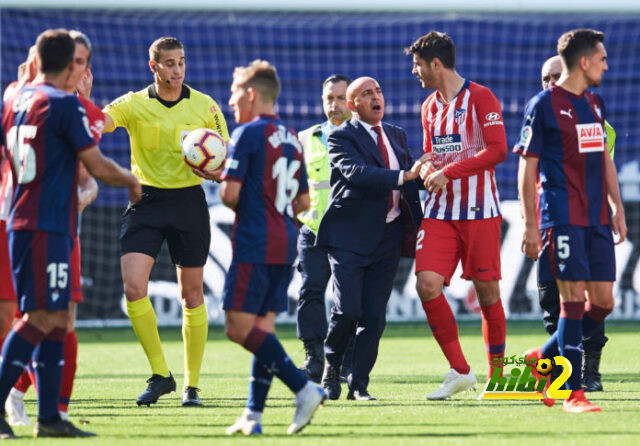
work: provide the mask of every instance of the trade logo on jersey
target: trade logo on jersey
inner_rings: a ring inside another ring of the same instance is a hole
[[[458,125],[462,125],[465,122],[466,118],[466,109],[456,109],[454,113],[454,117],[455,121]]]
[[[440,154],[444,154],[457,152],[461,152],[462,150],[461,136],[458,134],[450,134],[452,135],[432,136],[432,146],[433,152]]]
[[[485,118],[487,122],[484,123],[483,127],[487,127],[495,125],[504,125],[502,120],[500,118],[500,114],[497,112],[491,112],[487,114],[486,114]]]
[[[532,139],[533,133],[532,127],[529,125],[527,125],[522,128],[518,145],[524,149],[527,149]]]
[[[587,153],[604,151],[604,132],[601,124],[597,123],[591,123],[589,124],[576,124],[576,129],[578,137],[579,149],[579,153]]]

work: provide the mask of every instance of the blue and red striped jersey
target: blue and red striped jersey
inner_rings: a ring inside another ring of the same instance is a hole
[[[541,190],[539,206],[540,210],[540,228],[546,228],[561,225],[593,226],[610,224],[610,220],[605,179],[605,157],[608,156],[605,127],[605,107],[601,96],[588,91],[578,96],[555,84],[531,99],[526,107],[524,120],[519,140],[512,151],[521,155],[538,157]]]
[[[13,230],[48,231],[76,236],[77,232],[77,166],[78,160],[77,153],[95,145],[85,110],[75,95],[66,93],[47,84],[32,84],[11,97],[2,107],[2,125],[5,132],[6,150],[12,169],[14,191],[7,228]]]
[[[232,235],[233,259],[238,262],[291,265],[295,260],[297,253],[297,241],[298,225],[293,210],[292,201],[300,194],[308,191],[307,175],[303,159],[303,150],[294,131],[287,127],[279,117],[271,115],[261,115],[252,121],[242,125],[234,130],[229,141],[229,150],[222,179],[226,181],[238,181],[242,183],[239,201],[235,210],[236,216]]]

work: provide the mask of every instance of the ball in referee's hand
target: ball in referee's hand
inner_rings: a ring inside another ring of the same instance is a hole
[[[191,130],[182,142],[182,152],[185,162],[190,166],[206,171],[213,171],[220,167],[226,157],[227,153],[226,145],[221,135],[213,130],[206,128]]]

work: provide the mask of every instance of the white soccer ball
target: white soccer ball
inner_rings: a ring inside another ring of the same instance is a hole
[[[189,166],[201,169],[207,171],[213,171],[221,165],[226,157],[227,151],[225,143],[222,137],[216,131],[206,128],[200,128],[192,131],[185,137],[182,143],[182,152],[184,160]]]

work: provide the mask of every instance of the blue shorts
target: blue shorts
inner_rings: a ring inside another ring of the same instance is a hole
[[[71,293],[70,257],[73,245],[73,238],[67,235],[42,231],[9,231],[9,246],[12,265],[12,271],[19,308],[21,313],[37,310],[59,311],[68,310]]]
[[[538,282],[546,282],[558,280],[565,281],[602,281],[611,282],[615,281],[616,274],[614,244],[610,225],[591,226],[587,227],[570,225],[560,225],[542,230],[543,250],[538,262]]]
[[[287,291],[293,274],[293,268],[289,265],[276,265],[252,263],[245,263],[232,261],[226,278],[223,296],[223,309],[240,311],[264,317],[268,311],[278,313],[288,310],[288,295]]]

